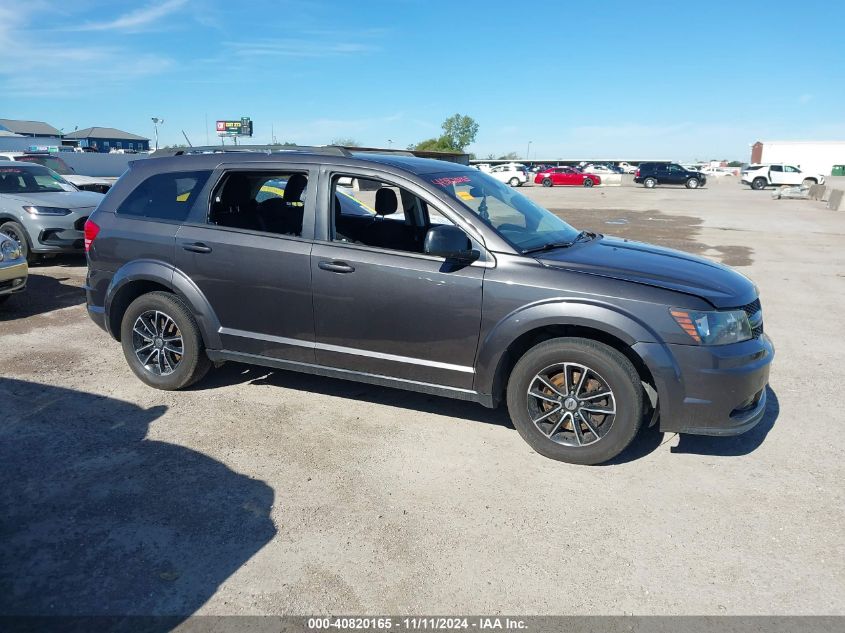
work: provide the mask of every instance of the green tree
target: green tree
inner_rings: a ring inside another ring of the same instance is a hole
[[[734,160],[735,161],[730,161],[727,166],[730,167],[740,167],[742,166],[742,162]]]
[[[409,145],[407,149],[421,151],[464,152],[466,147],[476,139],[479,125],[470,117],[465,115],[455,114],[444,121],[442,125],[443,133],[440,137],[427,139],[415,144]]]
[[[510,152],[506,154],[498,157],[499,160],[515,160],[521,157],[519,155],[517,152]]]
[[[456,113],[456,114],[446,119],[441,126],[444,133],[441,138],[447,139],[451,147],[456,151],[463,151],[466,147],[474,142],[478,132],[479,126],[477,122],[469,116]]]
[[[409,149],[421,151],[431,151],[450,152],[461,151],[454,148],[445,136],[427,139],[409,147]]]
[[[330,145],[342,146],[351,147],[360,147],[361,143],[354,139],[350,137],[338,137],[331,141]]]

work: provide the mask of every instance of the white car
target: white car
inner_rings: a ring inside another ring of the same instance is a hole
[[[499,165],[491,168],[488,173],[496,179],[508,184],[513,187],[522,186],[529,180],[524,166],[511,163],[512,164]]]
[[[596,174],[611,174],[618,173],[605,165],[597,164],[588,164],[580,169],[583,173]]]
[[[734,172],[728,169],[719,167],[706,167],[699,170],[710,178],[711,177],[716,178],[720,178],[728,176],[735,176]]]
[[[1,152],[0,160],[25,162],[39,164],[61,175],[69,182],[81,190],[99,193],[106,193],[111,186],[117,181],[117,177],[108,177],[88,176],[77,174],[61,157],[54,154],[15,152]]]
[[[795,166],[784,164],[753,164],[745,167],[741,173],[741,183],[749,185],[752,189],[759,190],[769,186],[780,186],[784,185],[791,186],[806,184],[824,184],[825,178],[822,174],[805,172]]]
[[[637,168],[624,161],[619,163],[618,162],[618,167],[623,170],[624,173],[628,174],[632,174],[636,172]]]

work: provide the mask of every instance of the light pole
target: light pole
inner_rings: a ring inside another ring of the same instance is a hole
[[[392,147],[392,139],[388,139],[388,148],[391,149]]]
[[[526,157],[526,161],[529,159],[530,155],[530,149],[532,142],[533,141],[529,141],[527,147]]]
[[[164,120],[158,117],[152,117],[151,119],[154,124],[155,144],[155,149],[158,150],[158,125],[163,124]]]

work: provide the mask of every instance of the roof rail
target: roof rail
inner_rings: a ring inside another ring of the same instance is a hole
[[[160,157],[218,153],[262,153],[267,154],[278,153],[297,152],[350,157],[351,153],[346,148],[338,146],[313,146],[291,145],[233,145],[221,146],[215,145],[213,146],[200,146],[160,149],[153,152],[150,157]]]
[[[400,149],[390,149],[366,147],[345,146],[342,148],[355,153],[371,153],[392,154],[412,157],[416,156],[413,151]]]

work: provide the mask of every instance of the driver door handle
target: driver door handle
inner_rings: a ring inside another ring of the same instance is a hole
[[[323,270],[338,273],[350,273],[354,272],[355,268],[345,262],[339,261],[320,261],[317,266]]]
[[[182,245],[184,250],[199,253],[210,253],[212,250],[212,248],[200,242],[195,242],[193,243],[185,243]]]

